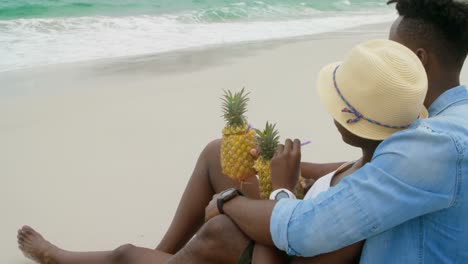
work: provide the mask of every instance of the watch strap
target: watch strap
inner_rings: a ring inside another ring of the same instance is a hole
[[[223,207],[225,202],[229,201],[234,198],[238,196],[243,196],[243,193],[236,189],[232,188],[223,192],[223,193],[228,191],[232,191],[232,194],[226,197],[218,198],[217,201],[217,207],[220,214],[224,214],[224,212]]]
[[[220,214],[224,214],[223,206],[224,204],[224,199],[218,199],[217,202],[217,207]]]

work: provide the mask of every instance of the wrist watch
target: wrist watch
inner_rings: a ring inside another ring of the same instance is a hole
[[[234,188],[231,188],[224,191],[220,194],[220,196],[217,201],[217,207],[220,214],[224,214],[223,205],[227,202],[238,196],[243,196],[243,194],[238,190]]]
[[[297,199],[295,195],[290,191],[287,189],[281,188],[283,189],[278,189],[272,192],[270,195],[269,199],[272,200],[278,201],[285,198],[292,199]]]

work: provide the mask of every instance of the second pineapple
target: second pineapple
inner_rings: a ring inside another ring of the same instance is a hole
[[[255,162],[254,167],[258,174],[259,180],[259,185],[261,197],[263,199],[268,199],[270,194],[272,191],[272,185],[270,175],[270,162],[274,155],[279,143],[279,133],[274,124],[269,124],[267,121],[264,131],[256,130],[257,134],[257,140],[259,145],[260,151],[260,156]]]

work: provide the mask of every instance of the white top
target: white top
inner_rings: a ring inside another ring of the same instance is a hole
[[[316,181],[309,190],[304,197],[304,200],[309,199],[313,199],[315,198],[321,193],[328,190],[331,186],[331,182],[333,178],[336,174],[344,171],[350,168],[355,162],[356,161],[352,161],[344,164],[337,169],[337,170],[330,173],[324,176],[323,176]]]
[[[312,186],[309,190],[304,197],[304,200],[310,199],[314,199],[317,196],[322,192],[327,191],[330,187],[330,185],[334,175],[335,175],[336,171],[334,171],[318,179]]]

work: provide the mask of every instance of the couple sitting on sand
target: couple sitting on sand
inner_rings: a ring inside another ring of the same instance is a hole
[[[352,162],[327,164],[300,163],[300,142],[288,140],[279,147],[272,161],[271,174],[274,191],[270,201],[259,200],[258,181],[253,177],[244,187],[244,197],[233,188],[239,188],[239,184],[220,173],[220,141],[213,141],[203,150],[169,229],[156,250],[126,245],[107,252],[72,252],[61,249],[47,241],[32,228],[25,226],[18,231],[18,245],[25,255],[41,263],[71,264],[152,263],[421,263],[468,263],[468,89],[460,84],[460,73],[468,52],[468,3],[458,0],[395,0],[400,16],[392,27],[389,40],[372,40],[356,46],[342,62],[329,65],[320,72],[317,83],[318,93],[322,102],[333,119],[345,143],[362,149],[362,158]],[[303,177],[315,182],[303,200],[296,200],[292,193],[297,183],[300,170]]]

